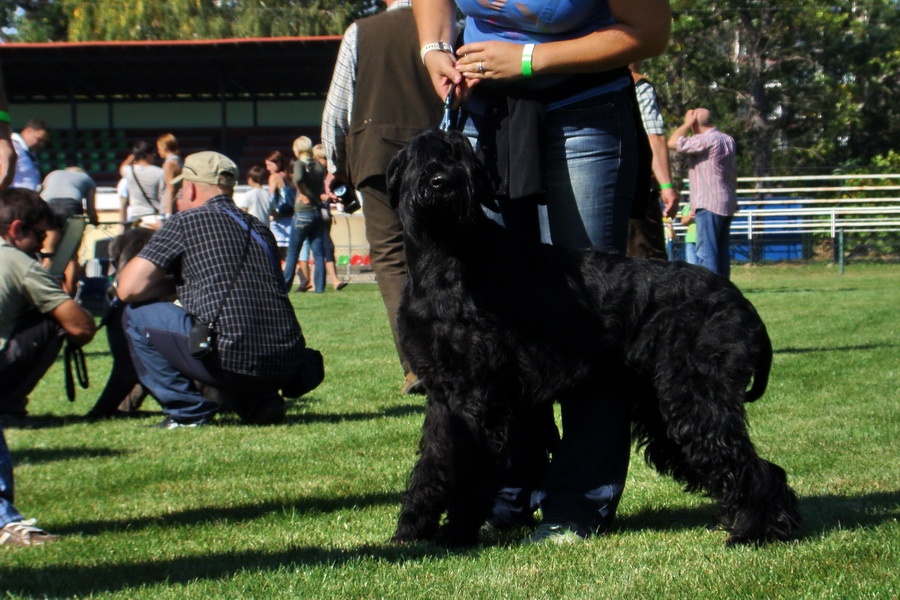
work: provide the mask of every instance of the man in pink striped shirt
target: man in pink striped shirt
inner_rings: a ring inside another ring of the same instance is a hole
[[[687,111],[683,124],[673,132],[668,141],[669,148],[689,155],[690,162],[689,175],[691,212],[697,226],[697,237],[696,250],[699,264],[726,277],[730,275],[730,250],[729,246],[730,224],[737,207],[736,188],[736,166],[735,143],[733,138],[719,131],[713,124],[709,109],[697,108]]]

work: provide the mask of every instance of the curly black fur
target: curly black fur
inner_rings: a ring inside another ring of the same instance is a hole
[[[748,436],[744,403],[759,398],[765,389],[772,358],[771,342],[756,310],[729,281],[701,268],[688,265],[627,258],[591,250],[576,251],[525,241],[487,219],[480,203],[491,195],[490,184],[467,139],[459,133],[428,130],[413,138],[389,166],[388,181],[404,227],[409,278],[398,321],[404,353],[429,392],[419,460],[411,473],[394,541],[438,539],[450,544],[473,544],[491,509],[504,457],[506,431],[511,415],[556,400],[563,391],[617,386],[631,391],[634,437],[651,466],[685,484],[688,491],[702,491],[718,500],[730,544],[789,539],[799,522],[796,497],[780,467],[759,458]]]

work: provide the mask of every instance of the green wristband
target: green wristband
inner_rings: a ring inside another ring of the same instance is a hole
[[[535,44],[524,44],[522,58],[522,77],[529,78],[533,76],[532,60]]]
[[[663,183],[659,185],[660,190],[671,189],[673,188],[673,184],[671,183]]]
[[[6,111],[0,111],[0,122],[10,123],[10,116],[8,112]]]

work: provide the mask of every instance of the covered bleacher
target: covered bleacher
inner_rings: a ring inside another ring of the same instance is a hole
[[[289,153],[292,139],[302,134],[318,139],[321,112],[341,38],[337,37],[184,41],[59,43],[45,44],[0,44],[0,53],[14,130],[22,127],[29,118],[44,118],[52,128],[51,142],[39,155],[44,172],[74,164],[82,167],[102,185],[115,185],[117,167],[136,140],[154,141],[161,133],[173,132],[179,140],[183,155],[202,149],[215,149],[233,157],[244,171],[274,149]]]

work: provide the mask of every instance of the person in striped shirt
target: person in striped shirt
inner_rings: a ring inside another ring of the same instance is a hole
[[[696,251],[699,264],[727,278],[730,273],[730,223],[737,209],[736,186],[736,162],[735,143],[732,137],[715,128],[709,109],[698,108],[687,111],[683,124],[674,131],[668,141],[669,148],[688,155],[689,161],[690,204],[695,216],[697,231]]]

